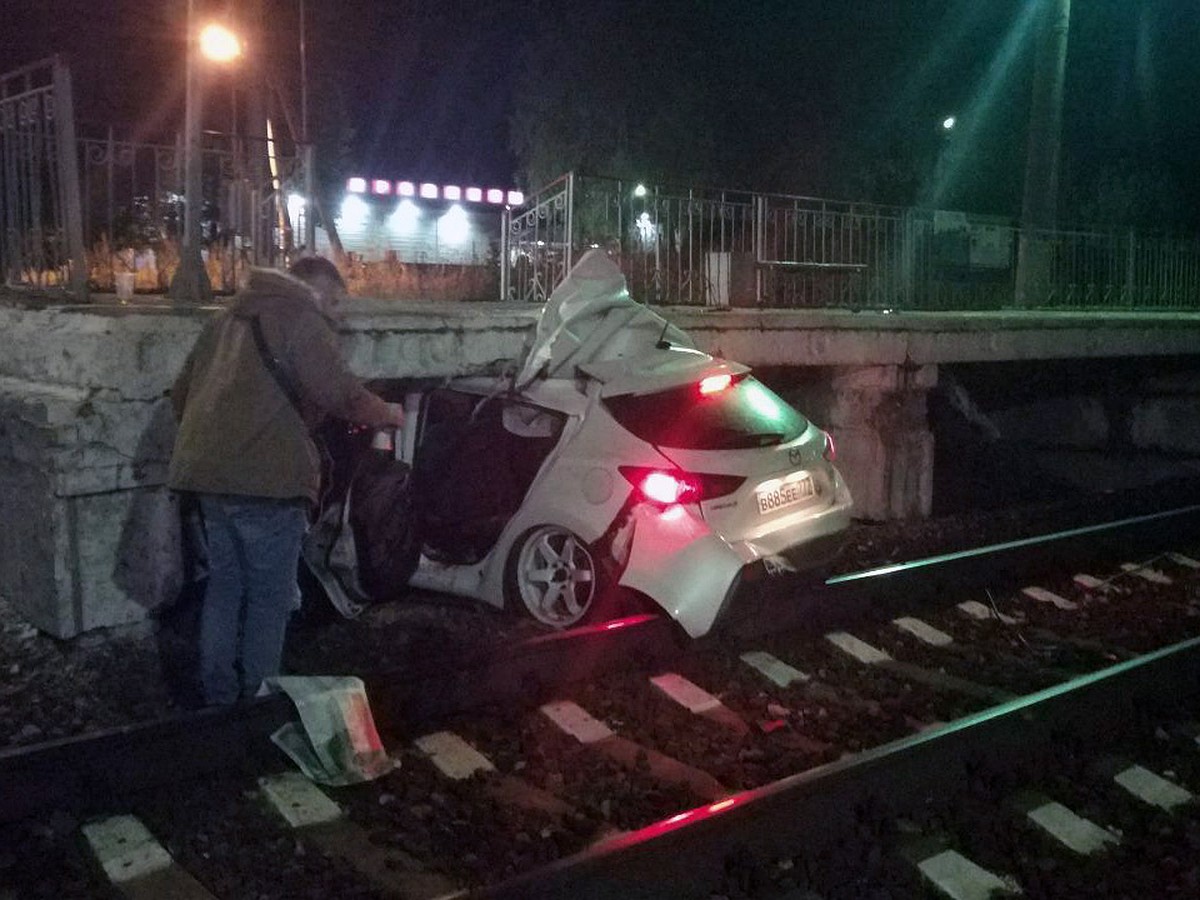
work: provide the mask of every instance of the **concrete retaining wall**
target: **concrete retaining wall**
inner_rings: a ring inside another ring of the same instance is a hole
[[[175,426],[166,394],[210,311],[181,312],[150,309],[63,308],[35,310],[0,307],[0,590],[31,624],[57,637],[69,637],[87,630],[136,622],[177,596],[181,582],[178,513],[174,498],[163,488]],[[490,371],[518,355],[535,319],[533,310],[502,311],[464,306],[433,313],[424,304],[410,312],[392,303],[384,315],[378,305],[363,302],[342,336],[351,368],[364,377],[435,377]]]
[[[175,429],[165,395],[211,310],[178,311],[167,307],[100,307],[29,309],[0,305],[0,591],[33,625],[65,638],[86,630],[138,621],[177,595],[180,573],[177,508],[163,485]],[[1183,317],[1174,331],[1168,321],[1107,321],[1108,344],[1078,317],[1051,317],[1039,330],[1037,317],[871,316],[856,313],[667,310],[668,317],[693,335],[703,348],[755,366],[808,371],[807,386],[788,397],[838,440],[840,466],[854,494],[859,518],[882,519],[929,514],[934,444],[926,419],[926,395],[937,381],[937,364],[953,360],[1042,359],[1106,353],[1113,346],[1128,354],[1164,355],[1197,345],[1200,317]],[[538,307],[491,304],[410,304],[356,301],[341,336],[351,369],[366,378],[428,378],[497,371],[518,357],[536,322]],[[1131,429],[1144,445],[1200,447],[1200,427],[1179,427],[1180,420],[1200,421],[1200,394],[1166,389],[1134,410]]]

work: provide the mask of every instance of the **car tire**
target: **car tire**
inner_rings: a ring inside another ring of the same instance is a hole
[[[514,544],[507,560],[505,579],[506,603],[539,622],[556,629],[569,628],[593,620],[608,606],[609,592],[608,580],[594,549],[567,528],[550,523],[529,528]]]

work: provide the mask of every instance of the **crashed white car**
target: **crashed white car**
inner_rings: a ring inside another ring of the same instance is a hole
[[[340,611],[352,615],[373,596],[396,595],[403,584],[461,595],[524,612],[547,626],[563,628],[614,615],[630,597],[643,597],[665,610],[692,637],[703,636],[721,618],[747,566],[799,568],[831,559],[850,521],[851,497],[835,466],[833,440],[739,365],[696,350],[686,335],[629,296],[619,269],[597,250],[583,258],[546,304],[533,344],[514,376],[456,379],[440,387],[405,394],[406,422],[392,452],[368,461],[362,445],[342,453],[343,485],[306,542],[304,557]]]

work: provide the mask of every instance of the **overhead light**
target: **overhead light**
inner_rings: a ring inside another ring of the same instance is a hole
[[[377,195],[390,195],[392,192],[392,184],[390,181],[383,179],[377,179],[372,182],[372,192]]]
[[[366,201],[360,196],[356,194],[347,194],[342,203],[339,218],[341,227],[348,230],[357,230],[362,228],[366,223],[369,215],[370,209]]]
[[[419,197],[426,199],[436,199],[439,193],[437,185],[430,183],[422,183],[419,188]]]
[[[461,188],[457,186],[447,185],[442,188],[442,195],[444,199],[452,201],[459,201],[462,197],[462,192]]]
[[[504,190],[493,188],[486,191],[486,198],[488,203],[499,204],[504,204]]]
[[[411,198],[405,198],[400,201],[395,211],[389,217],[387,223],[390,230],[399,235],[409,235],[417,229],[421,215],[421,210]]]
[[[515,190],[511,190],[507,192],[507,205],[512,206],[520,206],[524,204],[524,196],[523,192]]]
[[[467,201],[477,203],[483,201],[483,190],[477,187],[467,187],[465,194]]]
[[[350,177],[347,182],[347,192],[358,194],[365,193],[367,188],[367,182],[365,178],[359,177]]]
[[[199,43],[201,54],[206,58],[215,62],[228,63],[241,56],[242,52],[241,42],[237,35],[225,26],[215,23],[211,23],[203,27],[199,34]]]
[[[414,183],[410,181],[399,181],[396,186],[396,191],[399,196],[404,197],[412,197],[416,195],[416,188]]]
[[[452,244],[464,243],[469,237],[470,231],[470,221],[463,207],[455,202],[440,218],[438,224],[438,238]]]

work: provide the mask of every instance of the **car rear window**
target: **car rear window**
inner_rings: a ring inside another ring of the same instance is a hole
[[[697,383],[652,393],[622,395],[606,398],[602,402],[617,422],[638,437],[657,446],[684,449],[741,449],[775,445],[793,440],[807,428],[807,419],[752,376],[741,376],[725,389],[711,394],[702,394]]]

